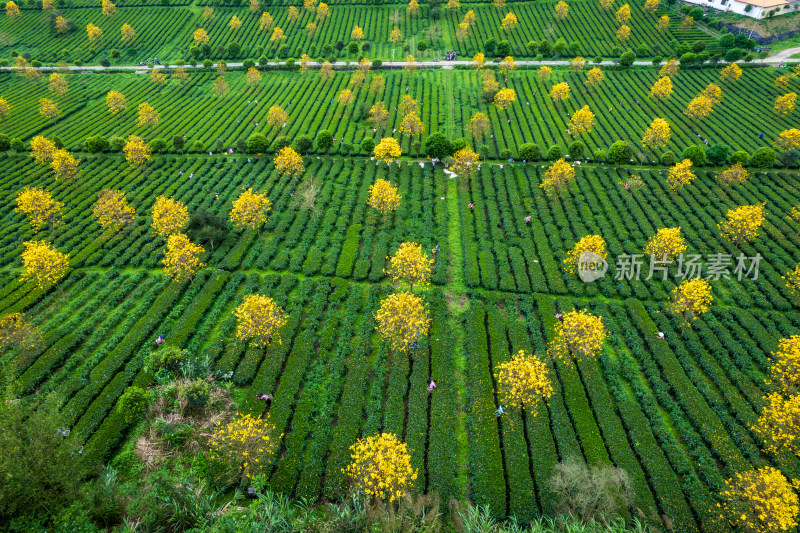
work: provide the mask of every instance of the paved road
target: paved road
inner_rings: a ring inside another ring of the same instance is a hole
[[[107,68],[97,65],[88,65],[84,66],[67,66],[69,70],[80,71],[127,70],[141,73],[149,71],[152,67],[135,65],[116,65]],[[472,66],[472,60],[460,60],[456,61],[417,61],[418,68],[441,68],[450,69],[456,66]],[[791,48],[763,60],[758,60],[759,63],[777,64],[781,62],[793,63],[800,62],[799,58],[789,59],[790,55],[800,52],[800,48]],[[515,66],[569,66],[569,60],[554,60],[550,61],[528,60],[515,60]],[[390,68],[405,68],[406,62],[399,61],[383,61],[382,66]],[[284,66],[285,62],[272,61],[260,67],[265,68],[279,68]],[[348,66],[355,68],[356,63],[339,61],[331,64],[335,67],[342,68]],[[642,60],[633,62],[635,66],[653,66],[651,61]],[[603,66],[616,66],[616,61],[604,60],[598,65]],[[226,62],[228,67],[241,67],[243,62]],[[318,68],[321,64],[317,62],[310,62],[309,67]],[[54,70],[59,67],[42,66],[41,70]],[[195,67],[184,65],[185,68],[203,68],[202,64]],[[3,67],[2,70],[12,70],[14,67]],[[157,69],[164,68],[164,65],[155,65]],[[596,65],[592,61],[588,65]],[[487,65],[492,65],[492,62],[487,62]]]
[[[800,60],[796,59],[789,59],[792,55],[800,53],[800,47],[796,47],[792,48],[789,48],[776,53],[775,55],[768,59],[784,60],[795,61],[800,61]]]

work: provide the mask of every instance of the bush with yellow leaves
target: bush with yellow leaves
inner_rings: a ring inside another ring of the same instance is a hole
[[[692,321],[696,319],[701,315],[708,311],[710,305],[713,299],[709,282],[703,279],[693,279],[684,281],[672,290],[672,299],[669,305],[669,310],[681,318],[683,327],[691,326]]]
[[[750,205],[742,206],[729,210],[727,214],[727,220],[718,225],[721,234],[736,243],[749,242],[755,239],[765,219],[764,204],[756,204]]]
[[[381,302],[381,306],[375,313],[376,328],[385,342],[389,343],[391,350],[405,352],[414,344],[427,335],[431,323],[431,319],[422,299],[409,292],[401,292],[390,295]]]
[[[404,281],[410,283],[410,290],[413,291],[414,285],[428,285],[431,275],[433,260],[424,253],[420,244],[409,242],[403,242],[400,246],[397,252],[389,260],[389,265],[385,272],[388,275],[393,278],[393,282]]]

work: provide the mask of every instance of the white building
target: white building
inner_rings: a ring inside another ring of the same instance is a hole
[[[776,9],[775,15],[782,14],[788,10],[790,5],[788,0],[685,0],[689,3],[714,9],[719,11],[728,12],[728,11],[753,18],[758,19],[764,18],[769,13]]]

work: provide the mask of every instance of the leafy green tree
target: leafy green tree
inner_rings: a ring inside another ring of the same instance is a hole
[[[327,152],[331,149],[333,142],[333,138],[331,132],[327,130],[322,130],[317,134],[316,139],[316,151],[323,153]]]
[[[750,165],[755,168],[772,168],[775,163],[777,155],[773,149],[768,147],[761,147],[754,152],[750,160]]]
[[[438,130],[426,138],[424,147],[426,155],[430,157],[442,159],[452,154],[453,153],[451,144],[444,134]]]
[[[750,155],[745,151],[740,150],[733,153],[730,157],[730,164],[736,164],[747,165],[750,159]]]
[[[369,154],[373,152],[375,145],[375,140],[371,137],[365,136],[362,140],[360,145],[362,152]]]
[[[151,399],[149,392],[137,386],[130,386],[120,398],[118,403],[118,407],[126,423],[133,424],[139,421],[143,415],[147,412]]]
[[[187,229],[187,233],[192,242],[204,245],[209,244],[213,251],[215,246],[223,242],[227,235],[227,220],[223,217],[206,209],[200,209],[192,212]]]
[[[263,153],[267,151],[269,147],[269,142],[264,134],[257,133],[250,136],[247,141],[247,151],[251,153]]]
[[[707,150],[706,155],[709,162],[716,166],[721,166],[727,163],[730,153],[730,146],[721,143],[719,143],[712,146]]]
[[[0,400],[0,417],[3,421],[0,427],[0,522],[8,524],[13,517],[18,520],[25,517],[43,522],[69,505],[78,497],[80,480],[88,473],[88,466],[82,453],[76,453],[79,448],[78,443],[69,437],[69,431],[63,425],[63,418],[59,412],[60,400],[54,396],[47,397],[43,403],[33,410],[28,410],[28,403],[17,400],[7,391]]]
[[[701,146],[697,145],[689,145],[684,151],[682,155],[682,159],[689,159],[694,166],[700,166],[704,164],[707,159],[705,151]]]
[[[541,159],[541,151],[540,146],[536,143],[525,143],[520,146],[518,150],[519,154],[519,158],[526,161],[533,161]]]
[[[607,161],[617,166],[630,163],[633,156],[633,150],[630,144],[625,141],[618,141],[612,144],[608,152]]]
[[[179,152],[183,152],[185,144],[185,138],[181,135],[174,135],[172,138],[171,143],[174,150]]]
[[[636,54],[632,51],[628,50],[621,55],[619,61],[619,65],[624,68],[630,67],[634,62],[636,58]]]
[[[311,151],[313,147],[313,141],[308,135],[302,134],[297,136],[292,144],[292,148],[300,154],[305,154]]]
[[[488,55],[494,55],[495,50],[497,46],[497,41],[494,37],[490,37],[484,41],[484,52]]]

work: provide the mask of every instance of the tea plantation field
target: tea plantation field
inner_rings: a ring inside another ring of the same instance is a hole
[[[635,482],[637,508],[669,516],[678,531],[727,531],[715,508],[715,496],[728,476],[754,465],[775,464],[788,475],[799,475],[796,456],[765,456],[750,428],[758,416],[769,355],[779,339],[797,330],[800,320],[779,277],[800,259],[800,238],[784,212],[798,201],[797,172],[760,172],[747,185],[723,191],[707,171],[678,194],[665,189],[663,171],[583,166],[569,194],[553,204],[540,191],[541,165],[486,164],[466,189],[434,167],[410,161],[388,168],[363,158],[311,157],[306,173],[323,178],[317,215],[293,208],[293,183],[278,176],[268,158],[229,156],[157,156],[146,173],[131,171],[120,156],[87,157],[78,184],[55,184],[50,173],[24,155],[2,159],[3,194],[0,198],[1,313],[24,310],[45,333],[46,350],[35,359],[23,361],[15,378],[24,397],[58,391],[65,395],[64,419],[93,462],[112,459],[132,429],[114,407],[128,385],[148,385],[153,378],[142,366],[156,336],[208,358],[238,386],[250,388],[243,409],[258,415],[264,409],[255,392],[275,392],[271,418],[283,435],[280,454],[268,480],[271,488],[298,496],[334,498],[343,494],[350,444],[359,436],[387,430],[403,436],[419,474],[415,489],[486,502],[495,513],[529,518],[553,507],[546,482],[556,461],[570,456],[622,466]],[[739,253],[737,248],[717,237],[716,225],[728,207],[765,201],[768,215],[763,237],[740,251],[764,256],[758,281],[722,280],[714,284],[715,306],[683,336],[678,318],[662,312],[672,282],[603,280],[587,286],[563,270],[562,258],[580,236],[597,232],[607,239],[611,254],[638,253],[657,227],[680,225],[693,253]],[[163,242],[148,231],[150,206],[158,194],[185,201],[191,211],[205,208],[224,216],[244,186],[266,192],[275,205],[261,234],[232,232],[203,257],[208,266],[190,283],[170,283],[159,271]],[[584,307],[603,317],[611,336],[597,362],[555,363],[556,393],[537,413],[509,413],[497,419],[492,369],[519,349],[543,351],[554,330],[556,311]],[[392,286],[383,273],[386,256],[406,239],[430,248],[439,245],[431,288],[424,295],[434,321],[429,335],[409,357],[391,357],[375,335],[373,313]],[[234,342],[232,308],[253,291],[272,296],[290,315],[280,343],[263,350]],[[43,292],[19,281],[21,241],[47,238],[70,255],[71,271],[58,290]],[[64,206],[64,226],[34,233],[14,210],[16,193],[26,185],[46,186]],[[127,231],[103,237],[89,211],[99,190],[121,187],[141,216]],[[403,203],[385,222],[365,205],[369,185],[381,176],[399,184]],[[646,193],[633,195],[617,184],[634,172],[642,174]],[[433,395],[425,390],[431,378],[439,384]]]
[[[454,10],[442,10],[441,21],[431,19],[427,5],[422,5],[418,16],[406,13],[407,4],[386,4],[365,9],[361,6],[331,2],[329,15],[321,21],[314,10],[301,9],[297,20],[288,19],[288,6],[263,6],[286,36],[281,40],[271,40],[271,30],[260,30],[261,12],[250,12],[246,6],[237,8],[217,7],[213,19],[206,20],[197,6],[125,7],[120,1],[116,14],[110,17],[95,9],[65,7],[59,12],[75,26],[65,33],[58,33],[48,21],[50,15],[40,10],[24,9],[19,19],[0,18],[0,53],[4,56],[9,52],[28,53],[43,62],[76,61],[95,64],[116,49],[121,53],[118,62],[129,64],[155,57],[171,62],[186,58],[191,48],[195,29],[202,28],[208,32],[209,58],[231,60],[263,56],[270,59],[294,57],[307,53],[314,57],[333,54],[341,60],[358,58],[336,47],[336,42],[351,43],[351,33],[356,25],[363,29],[364,37],[357,42],[370,44],[367,55],[373,59],[393,59],[401,60],[406,56],[405,45],[417,56],[425,55],[415,47],[419,41],[426,41],[428,49],[440,56],[445,50],[456,50],[461,57],[484,51],[484,41],[489,38],[509,41],[512,55],[521,57],[536,56],[526,46],[530,40],[555,42],[562,38],[567,43],[579,42],[576,53],[587,57],[620,55],[613,50],[622,44],[616,38],[617,25],[613,14],[624,2],[608,10],[601,9],[595,0],[572,1],[569,17],[558,25],[552,22],[556,2],[512,3],[500,11],[489,3],[465,4]],[[661,35],[655,26],[663,10],[653,15],[644,12],[640,4],[634,2],[631,13],[631,39],[621,48],[647,46],[651,55],[669,56],[677,52],[673,41],[692,43],[699,40],[710,44],[713,38],[697,28],[680,30],[680,17],[673,16],[668,30]],[[460,41],[456,38],[458,24],[468,10],[474,11],[477,21],[466,40]],[[509,33],[501,29],[501,20],[508,11],[517,15],[519,27]],[[85,28],[90,23],[100,27],[104,36],[96,43],[90,46]],[[123,42],[121,36],[122,24],[130,24],[137,36],[133,42]],[[401,31],[404,40],[393,44],[389,39],[394,26]],[[231,30],[228,24],[234,15],[243,23],[238,30]],[[231,55],[225,48],[232,42],[239,44],[239,51]],[[317,25],[312,34],[306,29],[309,23]],[[326,44],[333,52],[322,51]]]
[[[680,154],[689,145],[711,146],[721,143],[750,153],[771,143],[783,131],[797,124],[795,115],[779,115],[772,110],[775,99],[786,91],[773,83],[782,72],[772,68],[747,69],[738,83],[724,86],[723,98],[707,119],[693,120],[684,114],[687,103],[712,83],[720,84],[718,69],[682,71],[676,79],[674,95],[666,101],[647,97],[651,86],[659,79],[655,70],[624,72],[606,70],[606,81],[595,90],[585,86],[586,73],[556,69],[548,82],[540,80],[535,69],[510,72],[507,84],[498,72],[499,81],[516,91],[517,99],[505,112],[481,98],[481,74],[466,70],[442,72],[425,70],[414,74],[395,71],[376,71],[373,76],[383,76],[386,88],[377,94],[369,90],[369,82],[355,89],[350,82],[354,72],[343,72],[326,82],[314,70],[307,73],[270,72],[255,89],[247,85],[243,72],[228,73],[229,93],[221,97],[212,89],[216,75],[192,72],[186,84],[171,79],[158,90],[145,74],[68,74],[69,92],[60,98],[49,91],[46,83],[31,84],[19,76],[0,76],[0,97],[7,99],[12,111],[0,126],[1,132],[28,142],[34,136],[58,137],[69,149],[80,150],[86,137],[96,135],[124,137],[134,133],[148,139],[183,135],[188,149],[198,142],[207,150],[214,152],[218,139],[226,149],[256,133],[264,133],[273,147],[280,137],[292,142],[299,134],[315,138],[319,131],[329,130],[337,141],[329,153],[347,154],[367,137],[377,140],[391,132],[399,141],[404,154],[424,156],[420,141],[437,130],[452,139],[463,137],[475,149],[485,143],[488,157],[495,158],[506,148],[515,156],[521,143],[538,143],[543,154],[554,144],[565,150],[574,139],[585,142],[587,157],[619,140],[630,141],[640,161],[656,161],[658,155],[642,151],[640,141],[654,117],[664,117],[672,126],[672,139],[665,149]],[[398,134],[403,115],[397,110],[402,98],[407,95],[416,99],[425,130],[421,139]],[[587,104],[596,116],[591,135],[575,136],[568,133],[570,115]],[[389,112],[385,130],[376,130],[367,122],[370,106],[382,101]],[[137,107],[145,102],[153,106],[162,118],[156,126],[137,126]],[[489,134],[474,138],[467,128],[475,112],[484,112],[491,121]],[[104,99],[110,90],[121,91],[128,101],[127,109],[111,116]],[[284,127],[269,128],[265,111],[274,104],[284,109],[290,118]],[[50,120],[38,114],[40,98],[54,98],[62,114]],[[548,94],[553,85],[565,80],[572,88],[569,100],[557,104]],[[354,103],[344,107],[336,100],[344,89],[353,89]],[[765,121],[744,120],[751,114],[768,117]]]

